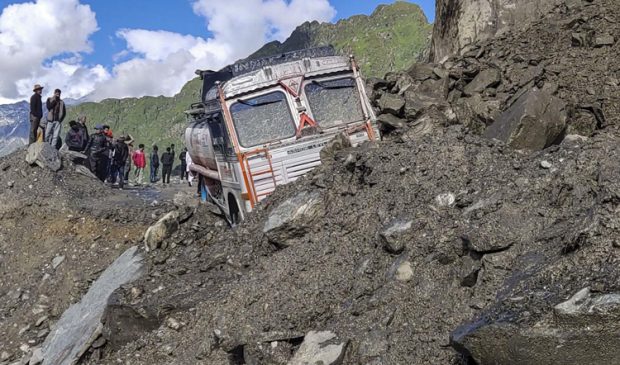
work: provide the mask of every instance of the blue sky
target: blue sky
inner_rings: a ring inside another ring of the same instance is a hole
[[[113,55],[125,48],[122,40],[115,36],[116,30],[124,28],[137,28],[153,30],[167,30],[184,34],[206,37],[210,36],[204,20],[193,13],[190,2],[185,0],[85,0],[81,3],[89,4],[96,13],[98,22],[101,30],[93,35],[92,39],[95,45],[95,52],[85,59],[89,61],[105,64],[111,64]],[[369,15],[379,4],[392,3],[394,0],[330,0],[330,2],[337,10],[336,19],[347,18],[353,15],[364,14]],[[420,1],[409,1],[420,4],[431,22],[434,17],[435,0],[422,0]]]
[[[0,103],[15,101],[28,95],[32,82],[54,84],[68,89],[67,96],[71,97],[98,94],[97,98],[174,94],[186,79],[193,74],[192,67],[203,64],[205,68],[216,68],[243,57],[260,47],[264,42],[274,39],[284,40],[297,25],[306,20],[333,21],[359,14],[370,14],[379,4],[392,3],[394,0],[32,0],[28,1],[0,0],[0,68],[5,76],[11,73],[12,79],[0,80]],[[412,1],[422,7],[431,22],[434,18],[434,0]],[[152,79],[152,73],[164,74],[160,83]],[[49,22],[49,16],[58,16],[57,22]],[[56,34],[55,42],[50,42],[50,34]]]

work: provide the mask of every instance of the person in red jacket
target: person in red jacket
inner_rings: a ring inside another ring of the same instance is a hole
[[[143,180],[144,170],[146,166],[146,159],[144,151],[144,144],[140,144],[138,150],[135,151],[132,156],[132,160],[136,168],[134,173],[135,181],[135,185],[143,185]]]

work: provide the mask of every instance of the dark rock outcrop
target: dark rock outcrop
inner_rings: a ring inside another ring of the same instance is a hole
[[[491,38],[510,30],[527,27],[533,22],[549,12],[555,7],[562,4],[565,0],[437,0],[436,5],[436,20],[433,32],[433,38],[431,48],[431,61],[440,62],[453,55],[462,51],[469,45],[475,42]]]

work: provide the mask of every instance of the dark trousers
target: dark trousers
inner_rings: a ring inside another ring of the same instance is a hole
[[[94,156],[89,157],[89,161],[91,172],[97,176],[97,178],[103,182],[106,179],[107,175],[107,164],[104,163],[104,159],[100,157],[98,158]]]
[[[124,186],[124,175],[125,164],[120,165],[114,164],[112,167],[112,169],[111,182],[114,183],[118,182],[120,188],[122,189]]]
[[[164,185],[166,183],[170,184],[170,177],[172,170],[172,165],[163,165],[162,175]]]
[[[31,117],[31,121],[30,119],[31,124],[30,129],[29,144],[35,143],[37,138],[37,135],[40,124],[41,118]]]
[[[129,176],[131,169],[131,163],[129,163],[125,165],[124,174],[124,180],[128,181],[129,180]]]
[[[157,180],[158,170],[159,166],[158,165],[156,166],[151,165],[150,168],[150,179],[151,183],[155,183]]]
[[[181,180],[189,178],[188,177],[187,167],[186,163],[182,163],[181,166],[181,176],[180,174]]]

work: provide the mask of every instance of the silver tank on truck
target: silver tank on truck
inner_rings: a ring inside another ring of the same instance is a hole
[[[194,163],[215,171],[217,170],[217,166],[214,147],[212,143],[211,133],[206,122],[193,122],[186,128],[185,135],[185,145],[188,149],[188,151]]]

